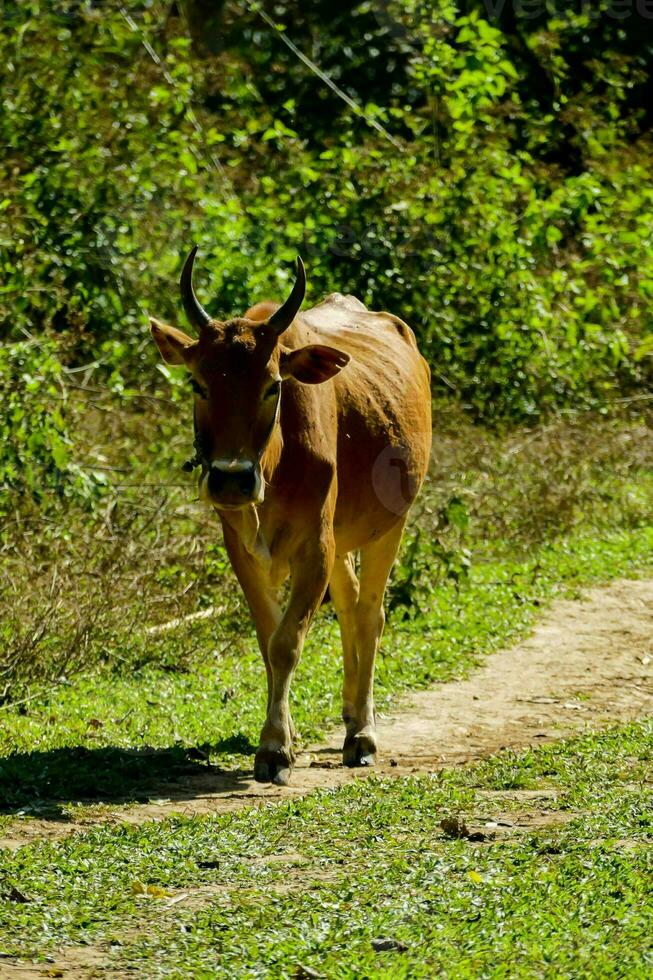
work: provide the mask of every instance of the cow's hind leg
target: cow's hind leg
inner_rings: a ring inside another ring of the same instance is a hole
[[[343,652],[342,718],[345,725],[347,734],[354,734],[356,729],[356,711],[355,706],[358,682],[358,658],[356,646],[356,610],[359,593],[359,583],[354,570],[353,554],[336,557],[329,586],[330,593],[339,622]]]
[[[383,630],[385,619],[383,604],[385,590],[391,569],[397,553],[405,522],[403,519],[381,538],[361,548],[360,567],[360,589],[356,610],[356,648],[358,661],[357,684],[355,703],[355,723],[347,733],[343,749],[343,763],[348,766],[368,766],[374,764],[377,750],[373,688],[375,660]]]

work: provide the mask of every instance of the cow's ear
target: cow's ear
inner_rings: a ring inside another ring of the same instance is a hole
[[[280,365],[280,371],[282,378],[292,377],[305,384],[320,384],[335,376],[347,365],[350,359],[349,355],[332,347],[321,345],[309,345],[294,351],[282,350]]]
[[[168,364],[187,364],[191,355],[196,347],[197,342],[180,330],[150,317],[150,327],[152,335],[163,358]]]

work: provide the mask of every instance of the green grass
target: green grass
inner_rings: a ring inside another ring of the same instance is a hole
[[[230,769],[249,768],[263,717],[265,676],[254,641],[238,641],[214,654],[212,627],[204,622],[193,627],[194,639],[209,651],[205,662],[189,673],[147,668],[121,675],[97,669],[24,704],[0,708],[0,804],[10,811],[21,809],[35,815],[80,799],[139,800],[164,793],[166,781],[203,765],[187,757],[187,749],[200,747],[215,763]],[[474,566],[469,579],[458,586],[447,580],[431,594],[429,606],[416,620],[391,619],[379,659],[376,701],[382,710],[405,691],[466,674],[486,653],[525,634],[541,610],[556,595],[575,595],[579,585],[625,575],[635,575],[650,565],[653,554],[653,525],[634,529],[607,533],[600,539],[593,536],[570,536],[534,549],[529,561],[496,561]],[[337,626],[328,606],[313,630],[293,687],[293,712],[303,739],[315,739],[339,717],[340,656]],[[167,645],[165,657],[173,662],[178,638],[170,634],[158,641]]]
[[[423,778],[358,783],[281,805],[229,815],[108,826],[106,813],[119,804],[166,796],[166,788],[202,775],[207,760],[228,770],[250,772],[264,705],[264,670],[215,544],[186,567],[190,532],[184,528],[161,553],[137,547],[116,587],[115,607],[85,669],[49,687],[26,686],[24,702],[0,706],[0,824],[81,817],[104,825],[59,843],[35,843],[0,853],[0,954],[56,959],[59,944],[98,945],[120,976],[129,969],[148,977],[294,977],[308,967],[327,977],[645,977],[651,972],[649,882],[651,725],[638,725]],[[652,482],[648,457],[637,454],[649,429],[615,427],[610,439],[599,426],[505,437],[471,432],[440,437],[447,457],[424,494],[395,575],[389,622],[378,663],[377,702],[382,711],[405,691],[468,674],[488,653],[523,636],[556,596],[574,597],[587,584],[650,574],[653,565]],[[325,605],[311,634],[293,687],[295,719],[304,740],[317,738],[339,717],[340,647],[333,610]],[[226,602],[225,616],[152,636],[142,626],[166,617],[165,590],[186,591],[187,579],[204,566],[209,570],[196,589],[190,612],[213,601]],[[501,814],[523,825],[545,807],[553,824],[478,842],[448,839],[439,826],[444,816],[458,816],[479,827]],[[159,590],[149,611],[137,604],[154,571]],[[371,943],[390,937],[408,948],[377,952]],[[528,788],[555,794],[536,801],[514,793]],[[605,465],[586,467],[603,445]],[[112,582],[112,565],[98,583]]]
[[[487,977],[646,977],[653,967],[651,884],[651,769],[653,733],[652,723],[640,723],[515,755],[510,752],[475,766],[418,779],[370,780],[284,804],[227,816],[169,820],[140,826],[98,829],[57,844],[35,844],[2,856],[0,893],[16,887],[29,902],[0,901],[2,952],[25,957],[41,955],[59,943],[103,944],[117,971],[128,967],[148,976],[297,977],[300,964],[328,977]],[[517,825],[547,806],[553,825],[531,830],[508,829],[504,835],[479,842],[449,838],[439,827],[443,817],[455,815],[481,826],[499,816]],[[516,785],[547,791],[546,801],[504,794]],[[389,937],[408,948],[376,953],[372,941]],[[188,897],[169,907],[168,902],[182,893]]]
[[[85,672],[137,673],[148,667],[174,671],[197,670],[241,651],[252,630],[235,578],[229,567],[217,515],[197,503],[194,477],[179,475],[179,464],[189,453],[188,405],[178,405],[171,416],[133,409],[109,397],[99,405],[75,400],[79,456],[104,459],[111,478],[95,508],[81,507],[63,495],[46,495],[38,502],[18,493],[5,503],[12,516],[0,524],[0,702],[33,695],[37,682],[46,686]],[[616,532],[650,527],[653,510],[653,417],[650,412],[551,419],[538,427],[498,431],[474,425],[455,406],[439,404],[435,410],[434,448],[429,477],[414,509],[389,594],[389,607],[414,618],[431,613],[434,593],[448,603],[453,581],[464,578],[468,561],[481,576],[485,564],[511,569],[534,560],[551,545],[564,550],[564,540],[602,541]],[[211,607],[221,610],[212,623],[181,625],[173,634],[154,636],[146,628]]]

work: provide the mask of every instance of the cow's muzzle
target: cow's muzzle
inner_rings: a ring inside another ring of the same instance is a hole
[[[259,464],[249,461],[234,460],[230,461],[218,460],[212,462],[202,478],[201,494],[215,507],[234,508],[260,503],[263,498],[263,484]]]

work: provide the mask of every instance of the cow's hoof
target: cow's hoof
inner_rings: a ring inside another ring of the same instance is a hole
[[[272,778],[272,783],[279,786],[286,786],[290,783],[292,771],[290,767],[282,767],[277,769]]]
[[[256,781],[264,783],[273,783],[280,786],[285,786],[289,784],[292,770],[292,764],[285,752],[281,750],[274,751],[270,750],[259,750],[256,755],[254,766],[254,777]]]
[[[377,748],[375,740],[373,736],[362,734],[346,737],[343,749],[343,765],[350,767],[367,767],[375,765]]]

